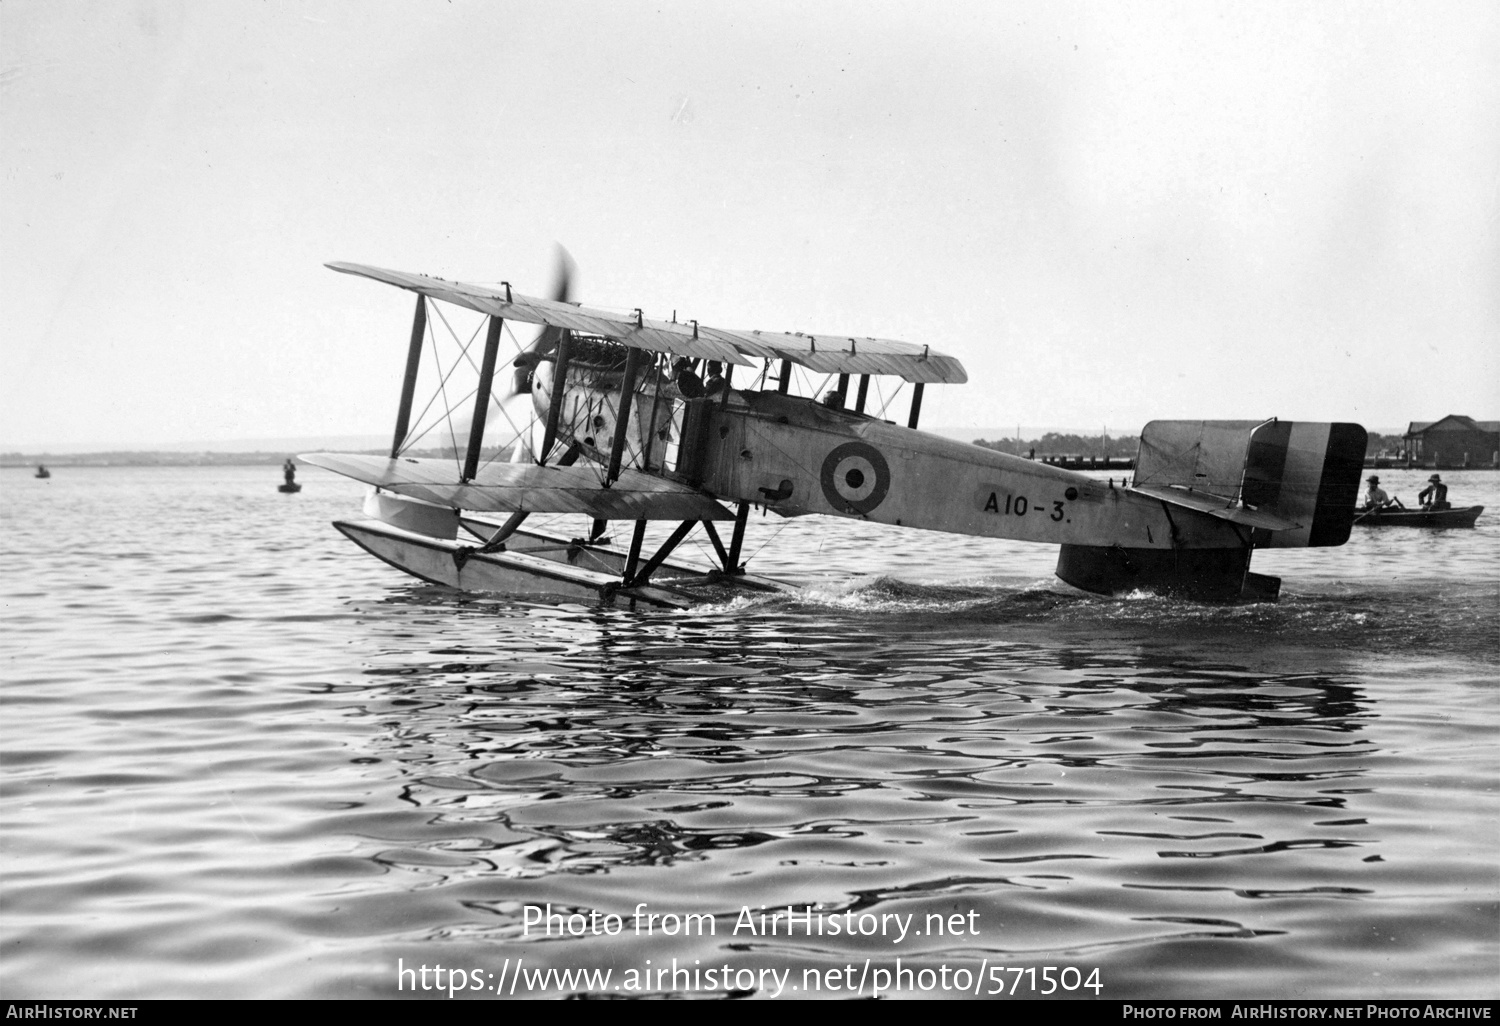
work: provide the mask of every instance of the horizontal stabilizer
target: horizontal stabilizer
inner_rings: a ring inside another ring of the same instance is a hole
[[[1272,531],[1292,530],[1302,526],[1296,522],[1258,510],[1247,508],[1208,493],[1193,492],[1177,487],[1165,487],[1150,485],[1141,485],[1133,488],[1135,492],[1147,495],[1164,502],[1203,512],[1221,519],[1252,528],[1259,528]]]
[[[1344,544],[1350,533],[1367,439],[1365,429],[1358,424],[1274,421],[1152,421],[1142,433],[1134,484],[1135,490],[1244,525],[1273,532],[1255,544],[1272,547],[1330,546]]]
[[[608,489],[602,485],[602,469],[583,463],[565,467],[493,462],[481,467],[475,479],[466,483],[459,480],[460,471],[451,460],[396,458],[368,455],[320,453],[298,457],[305,462],[400,495],[455,509],[485,512],[575,513],[606,520],[733,520],[733,514],[715,499],[687,486],[627,468]]]

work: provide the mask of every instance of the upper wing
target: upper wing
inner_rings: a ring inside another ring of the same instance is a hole
[[[623,316],[610,312],[522,295],[507,288],[498,289],[349,263],[328,263],[333,270],[365,277],[498,317],[601,335],[639,349],[750,366],[753,359],[787,360],[821,373],[880,374],[897,376],[911,382],[964,383],[968,376],[959,360],[928,348],[894,340],[736,330]]]
[[[664,519],[677,520],[733,520],[733,514],[716,500],[687,486],[628,469],[608,488],[602,487],[595,469],[581,465],[559,467],[494,462],[481,468],[473,482],[461,483],[454,463],[444,460],[319,453],[300,456],[303,461],[395,493],[455,509],[491,512],[575,513],[608,520]]]

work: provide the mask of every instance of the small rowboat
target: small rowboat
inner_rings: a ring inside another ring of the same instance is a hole
[[[1471,506],[1434,511],[1415,509],[1416,510],[1385,509],[1357,515],[1353,524],[1364,526],[1393,526],[1439,528],[1472,528],[1485,506]]]
[[[278,486],[278,492],[290,494],[300,492],[302,485],[297,483],[289,482]]]

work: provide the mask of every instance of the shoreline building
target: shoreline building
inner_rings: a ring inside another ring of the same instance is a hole
[[[1411,422],[1405,435],[1407,466],[1430,467],[1436,469],[1457,469],[1483,466],[1500,467],[1500,421],[1477,421],[1464,415],[1449,415],[1435,422]]]

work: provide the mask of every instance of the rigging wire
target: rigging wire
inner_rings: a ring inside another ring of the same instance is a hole
[[[482,468],[499,459],[501,453],[519,446],[523,437],[533,432],[538,419],[534,404],[529,393],[518,393],[503,400],[497,399],[492,389],[490,399],[515,434],[506,444],[497,444],[492,453],[481,465]],[[525,428],[517,426],[506,407],[506,401],[525,394],[532,414]],[[510,327],[509,321],[504,323],[504,331],[510,333],[512,341],[520,352],[524,352]]]
[[[759,553],[779,536],[791,523],[791,519],[785,519],[779,528],[748,557],[743,560],[743,565],[748,565]]]
[[[448,332],[451,339],[459,348],[459,353],[450,369],[443,374],[438,337],[435,332],[431,335],[432,351],[440,376],[439,385],[417,418],[419,426],[441,394],[445,410],[433,423],[408,438],[400,451],[405,452],[445,422],[456,457],[458,447],[453,422],[454,404],[447,399],[446,384],[462,363],[466,362],[478,374],[480,370],[470,352],[486,323],[487,317],[480,320],[466,342],[461,341],[458,333],[436,302],[431,307]],[[535,423],[535,414],[525,428],[518,426],[502,400],[492,390],[490,398],[492,406],[498,410],[514,434],[505,444],[497,446],[484,465],[497,459],[501,451],[517,445]],[[525,351],[513,330],[509,321],[503,321],[503,330],[510,335],[510,339],[519,354]],[[467,403],[478,391],[477,385],[458,401],[458,406]]]
[[[432,331],[430,340],[433,359],[439,372],[439,386],[416,419],[418,426],[431,409],[440,394],[444,397],[444,411],[434,423],[402,445],[400,452],[408,451],[414,444],[441,424],[445,417],[448,421],[451,436],[451,407],[446,398],[445,386],[448,379],[457,370],[457,359],[454,365],[445,375],[442,371],[440,350],[436,333]],[[443,322],[454,342],[465,352],[478,336],[478,328],[471,336],[468,343],[459,342],[457,334],[443,316],[439,304],[435,303],[428,304]],[[427,323],[431,332],[431,320]],[[454,445],[456,450],[456,439]]]
[[[438,423],[446,423],[454,452],[455,464],[460,477],[462,473],[462,463],[458,462],[458,448],[452,421],[452,404],[448,399],[446,389],[447,380],[457,369],[460,358],[455,358],[454,364],[446,374],[442,373],[441,354],[434,339],[433,352],[433,359],[440,373],[438,392],[443,398],[443,413]],[[438,315],[448,329],[456,344],[459,338],[438,307]],[[477,327],[468,344],[462,346],[460,356],[464,355],[477,336]]]
[[[886,419],[885,414],[890,404],[900,393],[906,383],[903,378],[889,397],[884,396],[879,379],[876,380],[877,395],[883,400],[877,418],[880,419]]]

